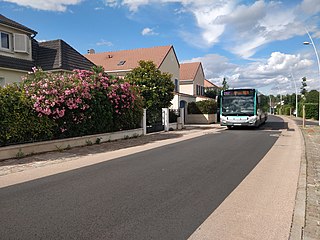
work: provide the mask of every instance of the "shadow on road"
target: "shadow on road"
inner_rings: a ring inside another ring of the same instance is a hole
[[[289,130],[288,123],[286,122],[280,122],[276,121],[278,122],[272,121],[274,122],[267,122],[263,127],[262,125],[261,129],[270,130]]]

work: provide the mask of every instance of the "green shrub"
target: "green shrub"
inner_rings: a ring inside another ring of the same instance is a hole
[[[30,99],[26,97],[25,92],[17,84],[13,84],[2,88],[0,86],[0,146],[16,143],[32,142],[36,141],[52,139],[53,133],[56,126],[54,122],[47,117],[39,118],[37,112],[33,110],[33,104]]]
[[[217,102],[213,100],[203,100],[205,101],[194,102],[188,103],[188,114],[210,114],[217,113]]]
[[[315,103],[305,103],[306,117],[308,119],[314,119],[318,120],[319,112],[318,114],[319,110],[319,105]]]
[[[122,130],[126,130],[133,129],[141,127],[141,121],[143,116],[142,99],[137,95],[133,105],[133,108],[130,108],[125,111],[120,115],[114,113],[113,115],[113,119],[114,131]]]
[[[303,105],[305,105],[305,109],[306,119],[313,119],[318,120],[319,118],[319,105],[316,103],[306,103],[302,104],[299,104],[299,112],[298,110],[299,117],[302,117],[303,115]]]
[[[284,115],[290,115],[290,114],[290,108],[291,110],[292,111],[292,106],[290,105],[284,105],[280,107],[281,114]],[[291,111],[291,114],[293,113]]]

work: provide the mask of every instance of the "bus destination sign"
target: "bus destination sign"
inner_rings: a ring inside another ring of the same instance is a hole
[[[250,96],[254,95],[254,90],[248,89],[250,90],[225,90],[223,93],[224,96]]]

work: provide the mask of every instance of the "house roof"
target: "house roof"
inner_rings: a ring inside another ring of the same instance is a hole
[[[118,51],[88,54],[83,55],[88,59],[97,65],[104,67],[105,71],[119,71],[130,70],[138,66],[140,60],[151,61],[159,68],[165,58],[169,52],[173,47],[172,45],[168,46],[160,46],[149,48],[143,48],[128,50],[122,50]]]
[[[31,71],[31,70],[34,65],[34,61],[27,60],[21,59],[5,56],[0,55],[0,67],[3,68],[13,69],[27,71]]]
[[[187,80],[194,80],[196,76],[196,74],[198,70],[201,65],[201,62],[194,62],[190,63],[186,63],[180,64],[180,80],[184,81]]]
[[[220,88],[218,86],[209,81],[210,80],[205,79],[204,82],[204,87],[216,88]]]
[[[37,32],[27,27],[12,20],[6,17],[1,14],[0,15],[0,24],[6,25],[11,27],[19,29],[30,33],[36,35],[37,33]]]
[[[55,40],[43,42],[38,43],[38,46],[36,52],[36,65],[44,70],[58,70],[62,69],[65,70],[82,69],[89,70],[94,64],[86,58],[64,41],[59,39],[60,40]]]
[[[71,71],[75,69],[79,69],[90,70],[94,63],[91,62],[65,42],[62,40],[56,40],[38,43],[35,39],[32,42],[32,56],[33,60],[27,60],[5,56],[0,55],[0,67],[4,68],[20,70],[27,71],[31,71],[32,67],[36,66],[41,68],[46,71],[57,70],[66,70]]]

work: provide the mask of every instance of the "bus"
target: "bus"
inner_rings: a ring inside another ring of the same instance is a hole
[[[227,126],[229,129],[233,127],[240,126],[247,126],[258,127],[266,122],[267,118],[267,113],[264,112],[261,107],[261,94],[256,89],[246,88],[240,89],[230,89],[221,91],[220,102],[220,122],[221,126]]]

